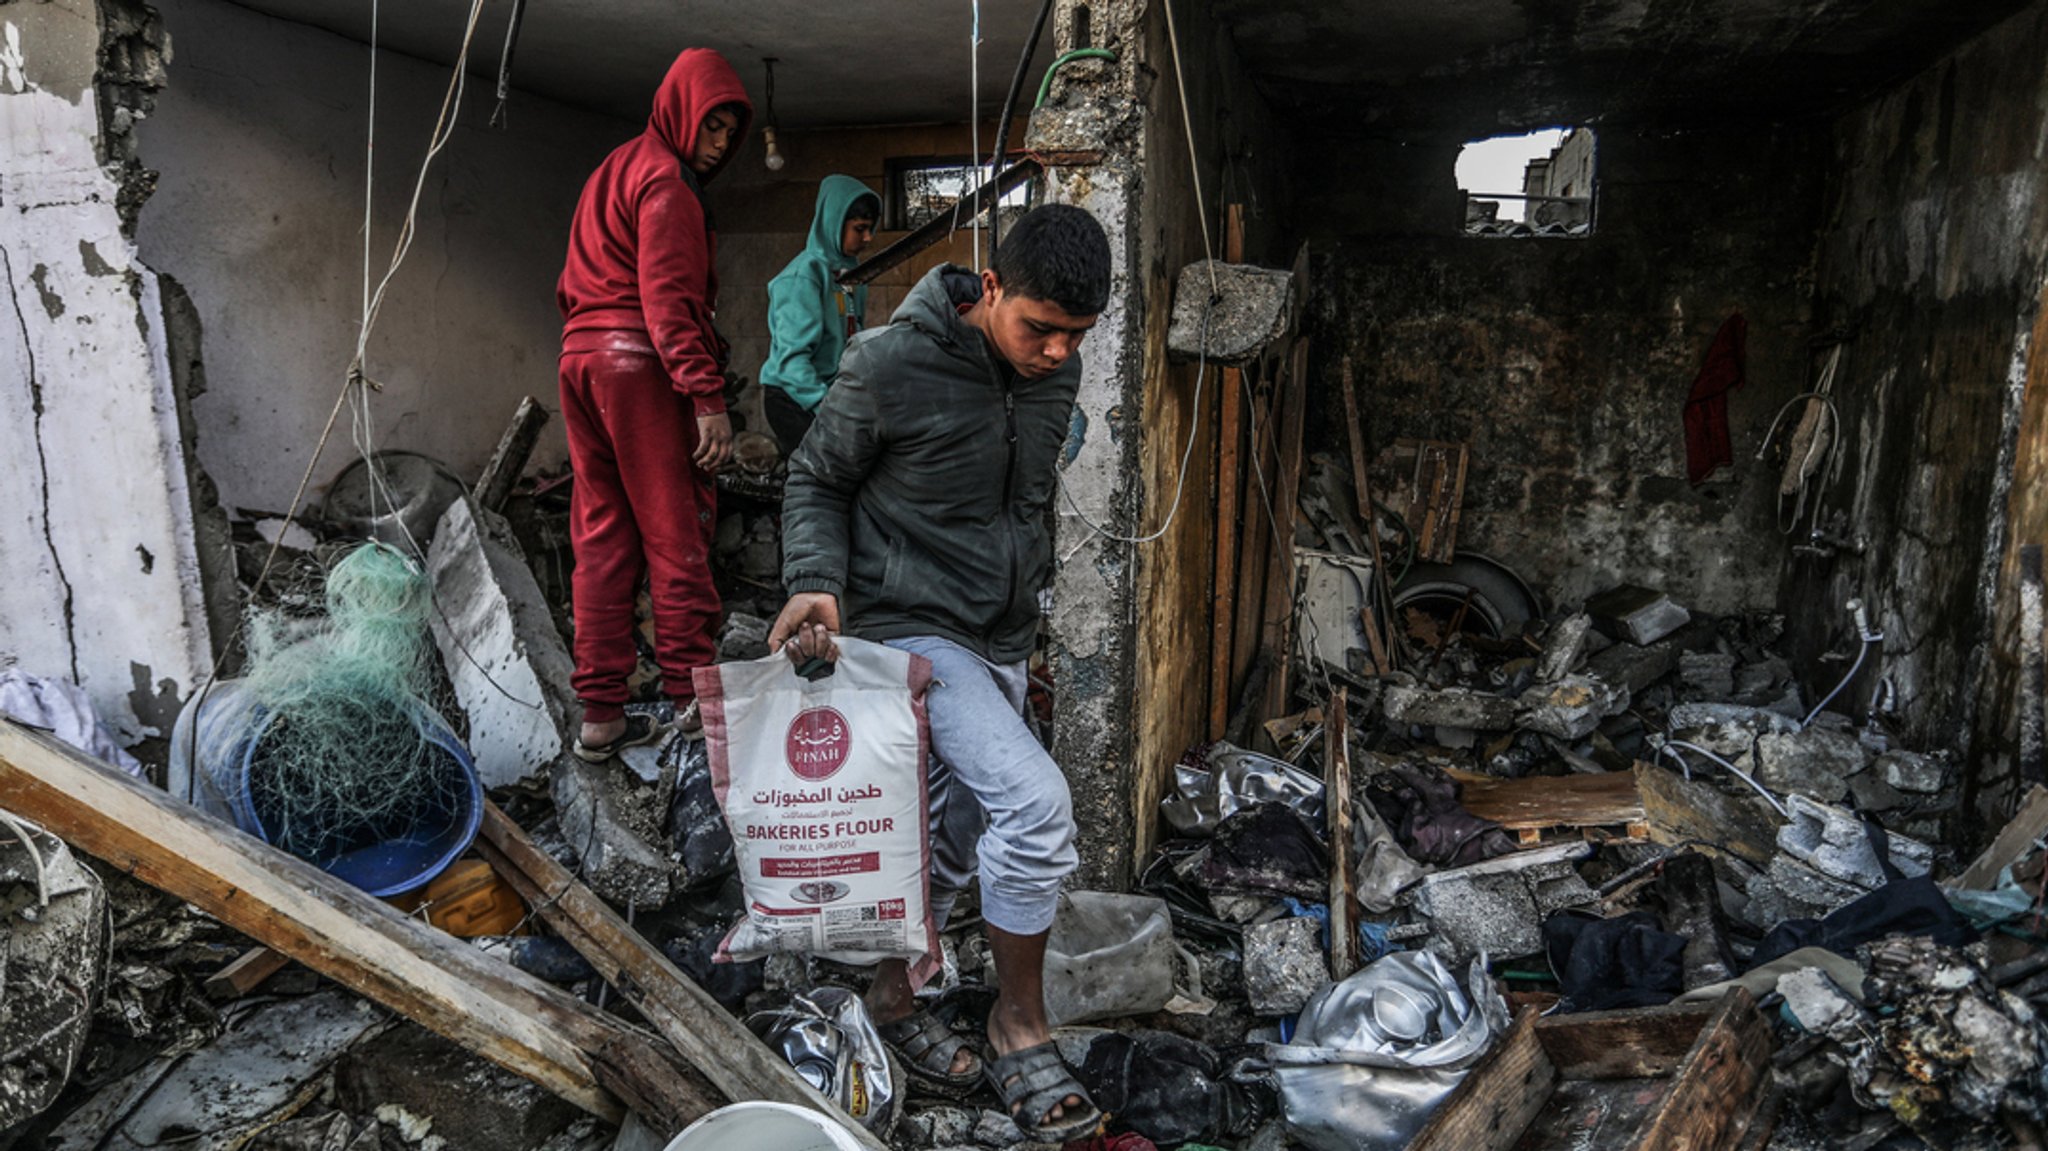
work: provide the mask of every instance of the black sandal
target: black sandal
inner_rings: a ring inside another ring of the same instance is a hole
[[[659,724],[648,714],[633,713],[626,716],[626,726],[622,734],[612,740],[594,746],[585,744],[580,737],[574,742],[573,751],[578,758],[590,763],[603,763],[629,748],[655,743],[669,732],[667,728]]]
[[[1063,1061],[1055,1044],[1048,1042],[996,1058],[987,1075],[1009,1117],[1026,1137],[1044,1143],[1063,1143],[1089,1136],[1101,1126],[1104,1117]],[[1045,1118],[1055,1106],[1063,1106],[1067,1097],[1077,1097],[1083,1101],[1079,1108],[1067,1108],[1067,1114],[1055,1123]]]
[[[976,1054],[973,1069],[955,1073],[951,1069],[960,1050],[969,1049],[967,1041],[949,1028],[927,1009],[921,1008],[904,1018],[876,1025],[876,1032],[886,1045],[897,1054],[911,1074],[942,1093],[956,1096],[963,1095],[981,1081],[984,1070],[980,1056]]]

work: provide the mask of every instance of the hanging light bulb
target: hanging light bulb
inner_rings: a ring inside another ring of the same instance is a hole
[[[774,68],[779,58],[770,57],[762,59],[766,69],[766,125],[763,130],[765,153],[764,162],[767,169],[772,172],[780,172],[787,162],[778,147],[776,118],[774,108],[774,95],[775,89]]]

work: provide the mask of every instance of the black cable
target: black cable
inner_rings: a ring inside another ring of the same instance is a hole
[[[1036,51],[1044,27],[1053,6],[1053,0],[1043,0],[1024,47],[1001,111],[993,157],[992,173],[1000,175],[1003,170],[1013,112],[1027,77],[1029,65]],[[999,241],[1001,196],[990,206],[989,237],[988,243],[989,263],[993,263]]]
[[[489,122],[490,126],[503,128],[506,123],[506,111],[511,89],[511,75],[513,60],[526,6],[527,0],[514,0],[508,24],[506,37],[502,52],[496,92],[497,102]]]

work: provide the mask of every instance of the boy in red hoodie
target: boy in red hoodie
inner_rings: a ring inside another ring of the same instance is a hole
[[[643,571],[650,582],[657,664],[686,727],[694,693],[690,669],[712,662],[720,603],[708,565],[716,512],[712,475],[730,459],[732,434],[723,399],[725,346],[712,327],[716,297],[715,236],[700,190],[738,150],[751,118],[751,106],[734,68],[715,51],[689,48],[676,57],[655,97],[647,130],[612,153],[588,179],[579,201],[557,296],[565,321],[559,392],[574,479],[571,514],[575,672],[571,684],[585,710],[575,752],[593,763],[663,734],[647,716],[625,716],[626,680],[636,661],[632,632],[636,588]]]

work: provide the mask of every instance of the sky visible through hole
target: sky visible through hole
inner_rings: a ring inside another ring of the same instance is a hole
[[[1547,129],[1523,135],[1499,137],[1466,143],[1461,150],[1455,166],[1455,174],[1459,188],[1469,193],[1521,193],[1524,171],[1529,160],[1547,157],[1565,137],[1565,129]],[[1523,221],[1526,216],[1526,203],[1521,200],[1501,200],[1498,216],[1501,221]]]

